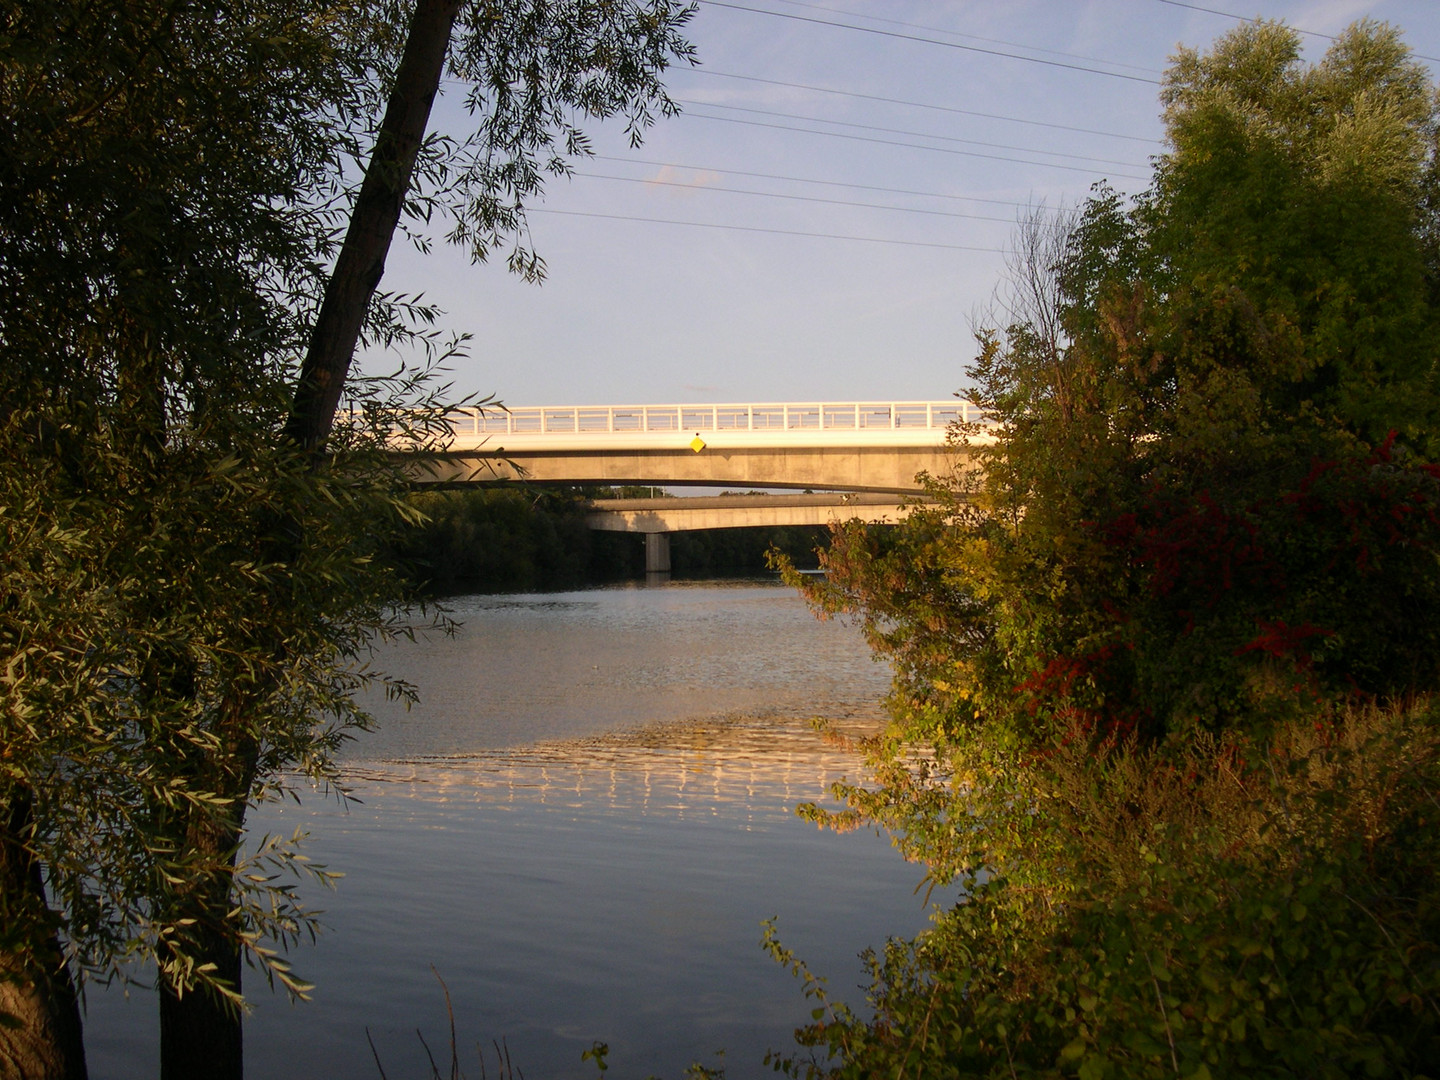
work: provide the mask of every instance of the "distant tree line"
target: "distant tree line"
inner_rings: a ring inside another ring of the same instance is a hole
[[[650,494],[651,488],[475,488],[418,492],[410,500],[421,519],[403,530],[394,542],[394,556],[417,590],[439,596],[458,592],[565,588],[644,575],[643,536],[590,530],[585,523],[586,504],[593,498],[636,497]],[[766,571],[766,551],[776,547],[802,569],[818,566],[817,550],[829,541],[825,527],[778,527],[699,530],[671,534],[672,573],[682,577]]]

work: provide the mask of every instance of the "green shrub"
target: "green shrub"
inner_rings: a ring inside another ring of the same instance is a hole
[[[966,847],[963,898],[914,941],[894,941],[870,961],[872,1018],[864,1019],[810,987],[822,1006],[798,1040],[825,1054],[781,1063],[790,1075],[849,1077],[1337,1077],[1430,1075],[1440,1056],[1440,801],[1440,730],[1434,705],[1358,710],[1332,722],[1312,719],[1288,726],[1265,746],[1204,740],[1181,752],[1130,745],[1099,753],[1073,745],[1044,758],[976,761],[954,793],[956,830]],[[772,939],[771,948],[782,961],[795,963]]]

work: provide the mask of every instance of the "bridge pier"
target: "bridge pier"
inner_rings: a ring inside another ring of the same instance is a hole
[[[670,537],[667,533],[657,532],[647,532],[645,536],[645,569],[647,573],[669,573],[671,569]]]

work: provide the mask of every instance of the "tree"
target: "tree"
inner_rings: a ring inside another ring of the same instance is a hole
[[[1128,206],[1102,186],[1074,219],[1035,217],[1022,228],[1018,320],[981,338],[973,396],[996,421],[993,444],[973,447],[984,471],[947,488],[889,538],[854,524],[835,534],[826,581],[807,588],[822,610],[857,614],[877,650],[896,659],[895,726],[878,751],[876,784],[846,789],[851,809],[832,821],[883,823],[938,884],[960,879],[971,892],[928,936],[876,962],[876,1022],[834,1014],[811,1036],[848,1054],[853,1074],[945,1060],[957,1075],[1010,1075],[1022,1066],[1059,1075],[1189,1075],[1199,1067],[1307,1076],[1317,1045],[1403,1071],[1432,1060],[1436,987],[1421,967],[1369,972],[1352,985],[1353,1026],[1334,999],[1301,1001],[1303,985],[1345,984],[1316,951],[1341,937],[1429,957],[1433,948],[1434,852],[1414,842],[1432,772],[1433,710],[1423,702],[1440,688],[1440,470],[1435,465],[1440,316],[1435,193],[1440,97],[1390,28],[1357,23],[1316,66],[1302,65],[1294,32],[1259,22],[1227,34],[1207,55],[1181,50],[1163,86],[1169,144],[1150,190]],[[1244,956],[1217,937],[1305,883],[1325,918],[1278,928],[1263,948],[1290,999],[1273,1003],[1263,1036],[1249,1019],[1194,1037],[1206,1000],[1207,979],[1239,976]],[[1375,877],[1341,895],[1344,861],[1360,850]]]
[[[6,420],[4,593],[0,624],[6,659],[0,786],[0,905],[6,913],[1,1008],[20,1025],[0,1028],[0,1063],[16,1075],[84,1075],[68,963],[104,972],[131,956],[152,957],[160,968],[164,1075],[240,1075],[240,956],[300,990],[272,949],[309,925],[289,880],[288,844],[266,842],[240,862],[245,809],[298,769],[324,784],[344,730],[366,723],[349,695],[363,680],[366,642],[391,627],[395,584],[374,556],[403,505],[385,453],[400,438],[422,446],[433,432],[379,398],[317,450],[330,421],[349,359],[331,374],[324,400],[288,388],[306,341],[334,333],[329,316],[316,320],[336,231],[351,207],[344,179],[389,96],[350,234],[384,237],[344,336],[384,342],[409,333],[405,313],[429,314],[406,298],[373,295],[397,216],[447,206],[477,256],[523,221],[523,200],[586,143],[569,118],[627,109],[637,138],[654,100],[670,109],[655,77],[669,55],[689,55],[678,33],[689,12],[666,4],[529,4],[418,6],[407,42],[388,4],[287,2],[78,4],[61,1],[5,7],[0,252],[8,284],[0,309]],[[446,59],[455,73],[476,82],[471,104],[488,112],[470,140],[420,137]],[[377,229],[367,188],[390,200]],[[518,250],[514,264],[534,276],[543,264]],[[431,57],[416,91],[415,54]],[[464,32],[452,51],[449,24],[459,17]]]
[[[205,588],[218,568],[191,576],[167,572],[160,551],[170,547],[178,571],[210,529],[196,529],[197,488],[268,484],[255,452],[273,438],[284,386],[284,353],[295,334],[318,235],[310,184],[332,171],[340,127],[328,113],[363,109],[365,74],[383,52],[358,24],[376,13],[356,5],[354,37],[337,36],[309,4],[6,4],[0,261],[11,284],[0,303],[6,483],[3,637],[6,657],[3,800],[6,860],[6,1010],[22,1022],[1,1032],[7,1073],[82,1076],[83,1056],[62,941],[82,967],[108,968],[130,952],[158,955],[172,938],[158,893],[165,812],[186,803],[216,810],[216,793],[178,767],[155,771],[156,750],[210,737],[186,725],[209,707],[183,686],[206,638]]]
[[[589,143],[574,118],[625,115],[632,144],[637,144],[657,104],[663,116],[677,112],[658,79],[672,59],[692,59],[694,49],[680,36],[695,7],[668,0],[612,3],[578,0],[463,5],[460,0],[417,0],[400,64],[336,265],[330,276],[297,385],[289,436],[307,449],[319,446],[328,434],[370,302],[382,276],[389,246],[403,210],[439,201],[455,221],[449,240],[465,245],[477,261],[524,226],[524,202],[543,191],[543,172],[566,173],[565,155],[586,153]],[[446,68],[471,88],[465,101],[470,112],[484,116],[477,130],[459,143],[425,139],[430,109]],[[510,255],[510,268],[536,281],[544,275],[543,259],[517,242]],[[440,192],[410,190],[418,162]],[[461,39],[451,45],[458,19]]]
[[[548,154],[544,170],[565,173],[565,154],[584,153],[589,144],[571,117],[599,118],[624,113],[633,144],[652,120],[652,103],[666,115],[675,111],[658,78],[672,58],[689,58],[694,51],[680,34],[695,8],[667,0],[618,4],[579,0],[559,5],[540,2],[464,6],[457,0],[417,0],[371,155],[335,265],[328,279],[295,389],[286,436],[297,449],[314,455],[324,447],[402,212],[443,206],[455,220],[450,240],[466,244],[477,261],[524,222],[524,201],[543,190],[540,153]],[[240,1058],[239,1021],[231,1004],[213,996],[170,994],[162,987],[162,1058],[176,1077],[212,1069],[217,1038],[230,1047],[237,1072]],[[466,106],[485,117],[478,130],[458,143],[424,139],[430,111],[446,67],[471,86]],[[187,837],[201,858],[224,857],[235,850],[243,823],[243,804],[258,775],[243,749],[228,796],[242,809],[231,829],[190,831]],[[239,970],[230,936],[222,931],[196,947],[238,982]],[[543,274],[543,261],[517,244],[510,266],[536,280]],[[226,907],[229,879],[200,903],[212,913]],[[311,543],[295,521],[289,521],[289,556]],[[440,190],[411,191],[418,162]],[[458,20],[461,40],[450,42]]]
[[[1433,88],[1388,28],[1356,25],[1314,69],[1300,65],[1295,34],[1272,24],[1253,24],[1226,37],[1207,58],[1182,51],[1165,84],[1171,151],[1158,163],[1155,187],[1129,209],[1103,188],[1071,223],[1031,220],[1020,246],[1047,261],[1020,267],[1032,284],[1017,311],[1055,314],[982,336],[974,396],[998,423],[995,445],[974,447],[984,473],[937,493],[941,509],[917,512],[891,548],[859,526],[842,531],[816,598],[833,609],[858,611],[879,648],[900,654],[905,691],[935,713],[923,722],[947,732],[985,717],[1044,732],[1095,710],[1131,717],[1157,737],[1189,726],[1220,727],[1265,712],[1262,671],[1300,664],[1307,688],[1393,697],[1435,685],[1433,478],[1425,465],[1436,432],[1440,265],[1433,250],[1436,107]]]

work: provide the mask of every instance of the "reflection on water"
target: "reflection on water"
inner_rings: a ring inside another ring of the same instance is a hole
[[[836,779],[863,780],[853,742],[875,733],[873,717],[827,717],[820,735],[814,725],[796,723],[794,718],[736,716],[690,720],[579,740],[543,743],[444,757],[427,757],[349,766],[345,782],[384,783],[391,799],[402,793],[437,801],[514,802],[521,799],[545,806],[683,818],[694,813],[751,821],[789,818],[798,802],[824,800]]]
[[[912,889],[921,876],[876,835],[824,833],[794,817],[796,803],[823,800],[834,779],[858,777],[856,755],[813,731],[807,718],[820,712],[851,736],[875,730],[884,677],[850,627],[815,622],[786,589],[749,587],[598,591],[545,597],[470,598],[457,606],[467,624],[456,637],[399,647],[386,658],[390,667],[419,684],[428,702],[355,747],[345,771],[357,801],[267,805],[251,817],[254,832],[311,832],[310,856],[347,875],[334,895],[306,893],[325,913],[326,934],[291,959],[317,986],[313,1003],[293,1006],[250,984],[257,1008],[247,1024],[247,1074],[265,1078],[376,1077],[367,1028],[391,1078],[429,1076],[417,1028],[436,1046],[448,1037],[437,970],[450,987],[470,1075],[479,1075],[473,1045],[504,1036],[516,1065],[530,1078],[595,1076],[578,1055],[598,1038],[611,1044],[614,1076],[672,1076],[723,1047],[730,1078],[771,1075],[760,1062],[767,1047],[784,1047],[809,1010],[795,983],[759,950],[760,920],[778,915],[782,938],[844,994],[862,978],[859,950],[920,929],[926,916]],[[89,1022],[93,1077],[154,1075],[153,1000],[141,991],[128,1006],[116,995],[93,995]]]
[[[862,708],[872,715],[888,684],[888,669],[872,660],[854,627],[814,619],[789,588],[733,582],[500,597],[478,596],[455,600],[452,614],[463,623],[453,638],[435,636],[382,651],[377,664],[419,686],[423,703],[409,711],[375,697],[369,704],[381,721],[380,730],[355,742],[351,757],[373,759],[448,754],[605,734],[687,718],[740,713],[793,716],[844,715]]]

